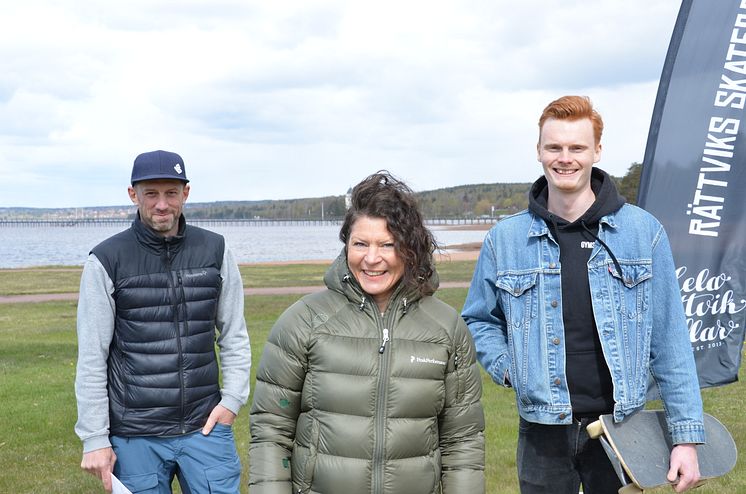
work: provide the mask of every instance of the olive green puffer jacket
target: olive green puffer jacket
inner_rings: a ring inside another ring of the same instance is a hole
[[[458,312],[433,296],[421,297],[398,286],[383,316],[349,273],[343,252],[324,276],[328,290],[306,296],[286,310],[275,324],[264,348],[257,375],[251,412],[250,493],[395,494],[484,493],[484,420],[481,402],[481,382],[471,337]]]

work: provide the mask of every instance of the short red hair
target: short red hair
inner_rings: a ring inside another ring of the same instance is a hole
[[[540,117],[539,122],[540,135],[544,122],[551,118],[559,120],[578,120],[586,118],[590,119],[593,127],[595,143],[597,145],[600,143],[603,130],[603,121],[599,113],[595,110],[589,97],[583,96],[568,95],[551,102],[543,111]]]

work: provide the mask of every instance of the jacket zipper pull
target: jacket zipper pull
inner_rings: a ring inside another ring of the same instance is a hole
[[[385,347],[386,344],[389,340],[389,330],[385,328],[383,330],[382,344],[379,349],[379,354],[383,354]]]

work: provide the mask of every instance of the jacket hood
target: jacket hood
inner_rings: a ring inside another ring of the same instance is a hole
[[[366,302],[374,303],[372,297],[364,292],[357,280],[350,271],[347,262],[346,250],[343,248],[338,256],[327,270],[324,277],[324,282],[328,289],[344,294],[351,302],[364,306]],[[406,299],[406,304],[410,304],[422,298],[422,294],[415,287],[407,286],[400,281],[396,287],[391,297],[389,307],[395,305],[396,301],[400,299]],[[433,291],[437,290],[439,283],[439,277],[434,269],[433,273],[428,282]]]
[[[618,192],[612,178],[605,171],[593,166],[591,173],[591,188],[596,198],[594,202],[582,216],[571,223],[547,210],[548,194],[548,180],[543,176],[535,181],[531,188],[529,195],[529,210],[533,213],[550,223],[562,228],[584,224],[591,225],[596,223],[604,216],[620,209],[627,201]]]

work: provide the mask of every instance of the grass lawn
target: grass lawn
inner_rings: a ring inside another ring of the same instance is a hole
[[[103,492],[98,481],[80,470],[81,445],[73,430],[77,414],[73,386],[76,357],[75,302],[50,302],[35,304],[0,304],[0,416],[5,424],[5,433],[0,441],[0,493],[78,493]],[[484,387],[483,403],[487,421],[487,493],[517,493],[514,455],[518,420],[512,391],[497,387],[483,374]],[[746,407],[743,380],[727,386],[703,390],[706,411],[718,417],[729,428],[739,446],[746,444],[746,420],[742,411]],[[246,317],[252,341],[253,369],[258,364],[264,342],[273,323],[283,310],[298,299],[300,295],[252,296],[246,298]],[[700,493],[746,492],[746,460],[739,459],[736,469],[725,478],[713,481],[696,491]],[[237,419],[235,432],[246,475],[248,442],[248,410],[244,409]],[[285,281],[284,285],[298,285],[296,266],[282,266],[263,270],[263,276]],[[436,295],[459,310],[466,295],[466,289],[443,289]],[[440,269],[452,280],[467,280],[471,275],[472,263]],[[17,277],[19,271],[28,272],[35,278],[37,270],[0,270],[0,286],[5,287],[6,276]],[[28,276],[25,282],[17,284],[16,290],[33,290]],[[35,293],[49,292],[46,275],[35,279],[46,287]],[[243,266],[245,280],[258,272]],[[308,276],[322,275],[324,266],[318,266],[319,271],[305,271]],[[246,492],[247,478],[242,479],[242,492]]]
[[[62,267],[9,269],[0,269],[0,296],[53,293],[69,293],[78,291],[82,266]],[[323,285],[323,276],[329,264],[299,264],[282,265],[262,264],[240,265],[240,270],[245,288],[296,286],[316,286]],[[447,261],[436,264],[441,281],[470,281],[475,261]]]
[[[73,267],[61,267],[10,269],[0,269],[0,296],[52,293],[78,292],[82,267],[75,266]]]

